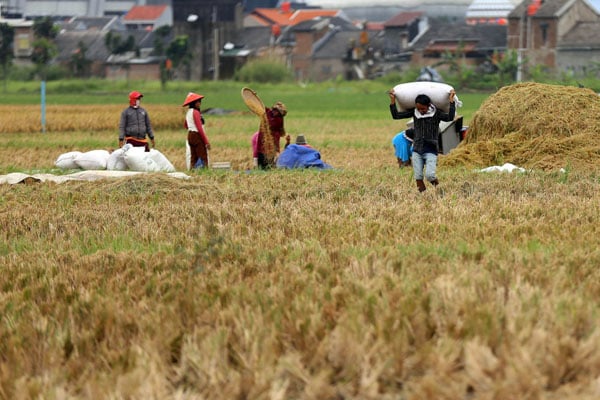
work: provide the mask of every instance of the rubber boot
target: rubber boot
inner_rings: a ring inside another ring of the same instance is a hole
[[[437,186],[439,183],[438,179],[437,178],[431,181],[430,182],[433,186]]]
[[[426,190],[425,184],[424,184],[423,180],[416,180],[416,182],[419,192],[422,192]]]

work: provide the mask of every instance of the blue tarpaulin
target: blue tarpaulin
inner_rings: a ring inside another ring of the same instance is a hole
[[[332,168],[330,165],[322,161],[320,153],[313,148],[305,146],[293,144],[289,144],[277,159],[277,168],[307,168],[312,167],[326,169]]]

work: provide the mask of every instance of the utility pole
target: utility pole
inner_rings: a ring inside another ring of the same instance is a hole
[[[522,56],[523,50],[523,36],[524,14],[522,14],[519,23],[519,35],[518,39],[517,60],[517,68],[516,81],[521,83],[522,79],[523,69],[522,64],[523,54]]]

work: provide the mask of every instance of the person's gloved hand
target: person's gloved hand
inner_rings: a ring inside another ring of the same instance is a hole
[[[119,140],[119,148],[123,147],[124,141],[125,140]]]
[[[155,145],[155,140],[153,139],[151,139],[151,143],[153,148],[157,147]]]
[[[254,168],[258,168],[258,159],[259,158],[255,157],[253,159],[253,166]]]

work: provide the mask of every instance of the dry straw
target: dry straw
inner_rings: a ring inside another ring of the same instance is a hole
[[[600,97],[590,89],[556,85],[533,83],[521,83],[502,88],[484,102],[474,116],[466,140],[441,161],[446,165],[460,165],[481,167],[509,162],[527,168],[537,168],[549,170],[568,166],[586,168],[591,164],[600,166]]]
[[[267,158],[273,159],[275,156],[275,147],[270,128],[264,104],[255,91],[247,87],[244,87],[241,92],[242,99],[248,108],[260,118],[260,127],[259,129],[262,134],[262,149]]]

